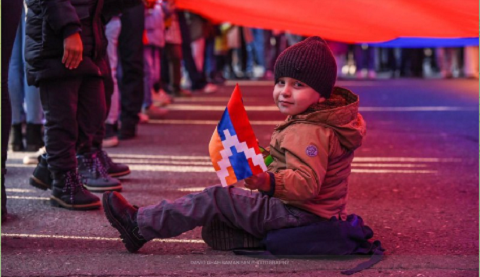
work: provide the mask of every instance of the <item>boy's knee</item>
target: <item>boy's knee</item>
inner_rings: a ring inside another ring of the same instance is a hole
[[[222,193],[228,190],[228,187],[226,187],[219,185],[214,185],[216,186],[211,186],[204,189],[204,192],[206,192],[210,194],[215,194]]]

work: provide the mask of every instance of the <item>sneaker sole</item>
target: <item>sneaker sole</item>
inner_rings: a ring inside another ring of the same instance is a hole
[[[50,196],[50,202],[52,206],[64,208],[72,210],[88,210],[99,209],[101,206],[101,202],[99,201],[89,204],[82,204],[78,205],[74,204],[68,204],[54,196]]]
[[[34,164],[34,165],[38,164],[38,158],[36,157],[27,157],[29,156],[23,158],[23,164],[27,164],[26,165],[30,164]]]
[[[262,247],[261,241],[257,238],[249,234],[242,230],[238,230],[231,228],[223,222],[219,221],[215,221],[211,223],[210,229],[207,233],[205,228],[206,227],[202,228],[202,238],[208,246],[215,250],[227,251],[237,249],[242,249],[246,248],[251,249],[257,249]]]
[[[109,176],[112,177],[120,177],[125,176],[130,174],[132,172],[129,170],[125,170],[127,171],[113,173],[109,173]]]
[[[29,180],[29,184],[37,188],[42,190],[46,190],[51,189],[51,185],[50,187],[48,184],[46,184],[34,176],[32,175]]]
[[[106,216],[112,227],[114,227],[120,233],[120,237],[123,243],[127,249],[130,253],[134,253],[138,251],[143,245],[141,246],[136,245],[133,240],[128,231],[124,229],[124,228],[113,215],[110,209],[109,200],[109,194],[111,193],[106,192],[108,193],[104,193],[102,198],[103,200],[104,212]]]
[[[122,190],[122,186],[120,185],[116,186],[104,187],[94,187],[88,186],[84,184],[84,187],[90,191],[95,192],[102,192],[115,191],[120,192]]]

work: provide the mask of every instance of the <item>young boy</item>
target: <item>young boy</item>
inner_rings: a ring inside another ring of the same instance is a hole
[[[105,81],[110,73],[106,53],[107,41],[104,34],[104,23],[109,16],[120,13],[124,9],[142,4],[141,0],[54,0],[48,1],[32,0],[27,2],[28,11],[25,44],[28,84],[40,87],[40,96],[46,119],[45,130],[45,140],[48,168],[53,177],[51,205],[72,209],[95,209],[101,206],[100,199],[85,189],[80,179],[79,172],[85,179],[85,186],[91,191],[121,190],[121,185],[119,181],[108,176],[105,165],[110,162],[104,151],[94,150],[95,142],[102,139],[98,135],[106,115]],[[35,185],[44,189],[50,188],[48,184],[36,181]]]
[[[275,83],[273,98],[281,113],[288,115],[286,121],[275,129],[270,144],[270,151],[273,161],[269,166],[268,172],[256,175],[245,180],[245,187],[252,190],[258,190],[262,193],[254,193],[240,188],[215,186],[207,188],[202,192],[188,195],[172,201],[163,200],[157,205],[140,208],[133,207],[117,192],[106,192],[103,197],[103,203],[106,215],[111,224],[119,231],[126,247],[131,252],[135,252],[146,242],[154,238],[166,238],[175,236],[199,226],[203,226],[202,235],[205,241],[215,249],[225,250],[250,246],[258,246],[258,241],[272,230],[305,225],[335,217],[345,220],[348,189],[348,181],[355,149],[359,147],[365,134],[365,123],[358,111],[359,98],[355,94],[344,88],[334,87],[336,76],[336,67],[335,60],[325,41],[318,37],[310,37],[304,41],[289,47],[278,58],[275,65]],[[228,236],[227,243],[217,243]],[[248,239],[250,235],[256,242]]]

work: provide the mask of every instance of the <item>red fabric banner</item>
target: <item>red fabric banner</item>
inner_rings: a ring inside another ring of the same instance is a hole
[[[479,37],[479,0],[473,0],[329,0],[177,0],[177,6],[202,15],[217,22],[229,22],[233,24],[251,27],[280,30],[302,35],[317,35],[325,39],[354,43],[365,42],[380,42],[387,41],[400,37],[458,38],[467,37]]]

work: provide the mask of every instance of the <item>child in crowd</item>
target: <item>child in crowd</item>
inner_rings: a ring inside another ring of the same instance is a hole
[[[28,8],[26,32],[26,55],[28,84],[39,86],[41,100],[46,120],[45,129],[46,161],[53,178],[51,205],[72,209],[93,209],[101,207],[100,199],[86,189],[94,191],[121,190],[121,185],[119,181],[108,176],[104,152],[93,149],[96,134],[101,128],[106,115],[105,81],[110,74],[106,53],[107,42],[104,32],[104,23],[107,18],[120,13],[125,9],[141,4],[141,0],[84,0],[50,1],[32,0],[27,2]],[[50,188],[48,183],[34,181],[35,185],[44,189]],[[79,175],[79,171],[86,179],[82,182]],[[36,171],[41,170],[42,161]]]
[[[222,250],[259,246],[259,242],[270,230],[307,225],[334,217],[345,220],[348,190],[348,181],[355,149],[361,146],[366,128],[364,120],[358,112],[359,98],[349,90],[334,86],[337,72],[335,60],[325,41],[318,37],[311,37],[286,49],[277,59],[274,70],[275,78],[273,98],[281,113],[288,116],[285,122],[274,129],[270,145],[270,153],[273,159],[266,172],[245,179],[245,187],[258,193],[231,186],[226,187],[218,186],[209,187],[199,193],[190,194],[173,201],[164,200],[156,205],[139,208],[132,206],[117,192],[106,192],[103,196],[103,204],[106,216],[110,222],[119,232],[128,251],[135,252],[146,242],[155,238],[165,238],[177,236],[198,226],[203,226],[202,236],[206,243],[215,249]]]

